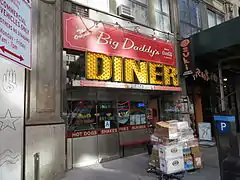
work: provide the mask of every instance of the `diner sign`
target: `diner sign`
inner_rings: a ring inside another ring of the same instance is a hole
[[[73,15],[71,14],[65,13],[63,14],[64,20],[64,48],[82,51],[88,51],[92,52],[101,53],[111,56],[115,56],[158,63],[172,66],[176,66],[176,61],[174,49],[174,44],[160,40],[154,40],[152,37],[144,36],[135,32],[131,31],[111,25],[100,22],[96,22],[87,18]]]

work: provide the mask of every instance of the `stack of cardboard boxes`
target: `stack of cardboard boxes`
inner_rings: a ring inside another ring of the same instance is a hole
[[[155,130],[152,136],[152,141],[154,142],[152,154],[151,161],[152,166],[159,168],[163,173],[170,174],[183,171],[185,170],[189,170],[198,168],[202,168],[202,162],[200,150],[198,144],[198,139],[194,138],[193,132],[191,128],[189,128],[188,122],[179,122],[175,120],[164,122],[157,122]]]

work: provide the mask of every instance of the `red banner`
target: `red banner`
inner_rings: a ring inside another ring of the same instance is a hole
[[[162,40],[154,40],[153,38],[146,36],[121,28],[116,27],[112,25],[101,23],[97,23],[92,20],[70,14],[64,13],[64,48],[82,51],[88,51],[106,54],[112,56],[117,56],[153,62],[160,63],[173,66],[176,66],[176,61],[174,49],[174,44],[166,42]]]

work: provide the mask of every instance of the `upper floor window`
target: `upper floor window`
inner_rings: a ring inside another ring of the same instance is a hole
[[[208,27],[210,28],[217,25],[222,23],[223,21],[224,23],[224,16],[218,13],[214,12],[210,10],[207,10],[208,22]]]
[[[146,0],[130,0],[130,3],[134,17],[135,17],[135,21],[142,24],[147,25],[149,25],[148,16],[148,1]]]
[[[152,1],[144,0],[129,0],[133,13],[136,22],[146,25],[149,25],[149,11],[153,9],[151,9],[147,8],[149,7],[149,3],[154,3],[154,7],[155,7],[154,11],[155,11],[156,24],[156,28],[160,30],[170,32],[171,30],[170,19],[169,0],[150,0]]]
[[[170,17],[169,0],[155,0],[155,10],[156,24],[156,28],[160,30],[165,30],[163,31],[170,32],[171,30]]]
[[[181,36],[183,37],[187,37],[197,32],[201,29],[201,24],[200,7],[200,3],[195,0],[179,0],[180,15],[181,31]]]

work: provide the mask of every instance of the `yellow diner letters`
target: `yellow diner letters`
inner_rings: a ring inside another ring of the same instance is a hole
[[[112,57],[102,54],[90,52],[86,52],[86,59],[85,63],[86,75],[85,77],[90,80],[109,81],[119,82],[136,83],[136,80],[142,84],[163,85],[168,86],[179,86],[179,81],[177,76],[178,74],[176,67],[165,65],[158,63],[148,62],[131,59],[126,59],[119,57]]]

